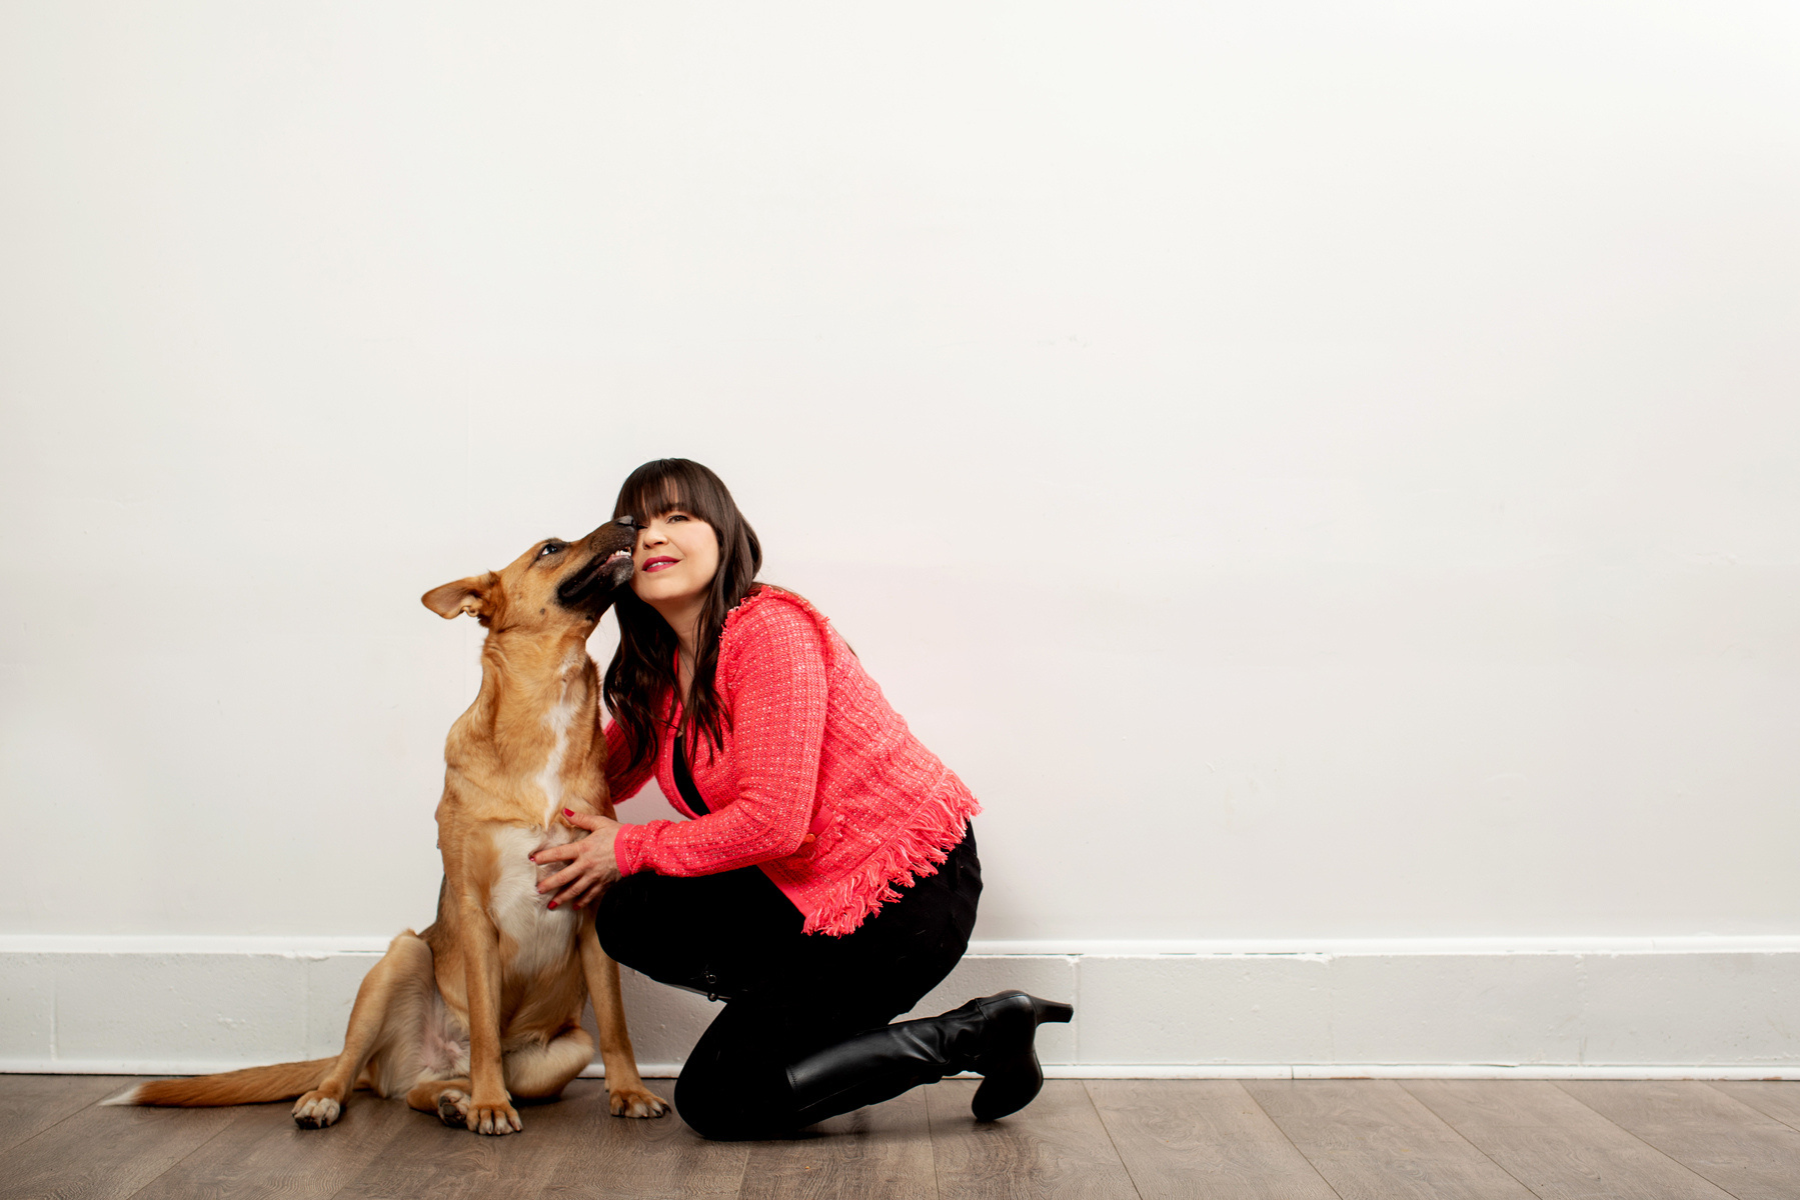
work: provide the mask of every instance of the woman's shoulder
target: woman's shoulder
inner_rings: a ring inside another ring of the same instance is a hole
[[[830,650],[829,620],[800,595],[766,584],[757,584],[749,595],[728,613],[722,629],[719,659],[721,664],[756,646],[790,639],[817,640],[823,643],[827,654]]]

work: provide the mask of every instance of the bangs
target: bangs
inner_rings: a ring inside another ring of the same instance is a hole
[[[679,508],[719,529],[724,527],[732,507],[728,494],[721,495],[722,485],[704,468],[686,459],[663,459],[644,464],[632,473],[622,485],[614,511],[614,519],[629,515],[641,524]]]

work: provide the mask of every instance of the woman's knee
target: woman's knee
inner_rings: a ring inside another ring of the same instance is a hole
[[[763,1063],[749,1069],[721,1069],[722,1063],[698,1068],[691,1060],[676,1081],[673,1100],[681,1119],[704,1138],[723,1141],[755,1140],[785,1135],[793,1131],[795,1107],[784,1067]]]
[[[660,918],[657,906],[649,894],[654,888],[655,875],[635,874],[616,880],[601,896],[595,909],[596,935],[608,957],[635,969],[642,969],[648,948],[661,943],[655,928]]]

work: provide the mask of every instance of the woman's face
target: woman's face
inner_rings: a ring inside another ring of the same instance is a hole
[[[720,559],[717,535],[710,524],[678,507],[648,521],[639,528],[634,555],[634,573],[630,584],[639,598],[654,606],[693,599],[705,594],[717,571]]]

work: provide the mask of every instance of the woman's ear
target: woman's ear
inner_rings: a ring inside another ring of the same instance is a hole
[[[474,576],[439,586],[424,594],[422,604],[446,620],[465,613],[480,618],[489,614],[499,580],[492,571],[479,576]]]

